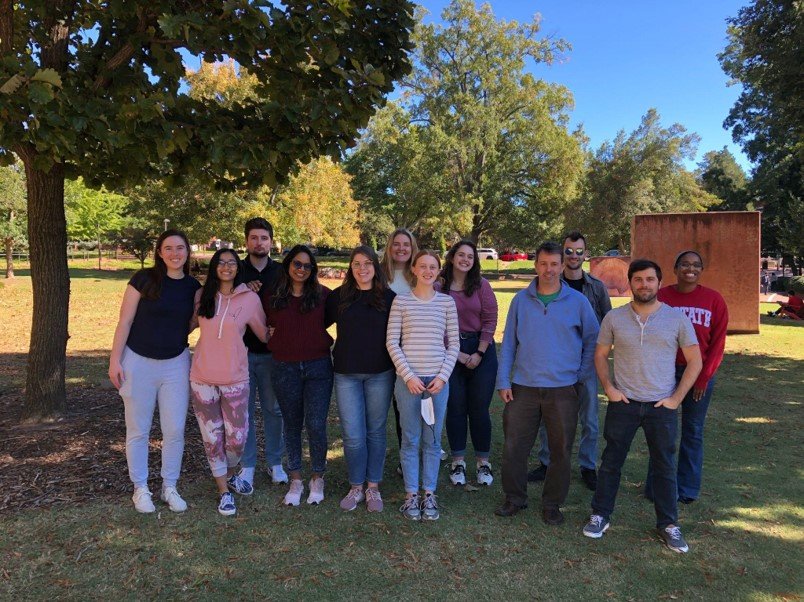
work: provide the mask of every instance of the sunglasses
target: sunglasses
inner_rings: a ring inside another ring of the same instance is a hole
[[[297,260],[293,260],[292,263],[293,267],[298,270],[308,271],[312,271],[312,267],[313,267],[311,263],[301,263],[303,262]]]
[[[564,254],[568,256],[574,255],[573,254],[573,253],[579,257],[584,255],[585,253],[585,249],[577,249],[565,248],[564,250]]]

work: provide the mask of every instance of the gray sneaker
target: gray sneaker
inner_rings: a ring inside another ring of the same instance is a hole
[[[681,533],[681,530],[677,526],[671,525],[657,531],[660,537],[670,550],[672,550],[678,553],[684,553],[688,552],[689,548]]]
[[[405,518],[416,521],[421,520],[421,515],[420,502],[418,494],[413,494],[411,497],[407,498],[400,508],[400,511]]]
[[[592,538],[601,538],[610,525],[610,522],[601,516],[592,514],[589,521],[583,528],[583,535]]]
[[[384,507],[381,495],[378,489],[373,487],[368,487],[365,492],[367,511],[370,512],[382,512]]]
[[[427,493],[421,504],[421,515],[423,520],[438,520],[440,516],[438,508],[437,497],[433,494]]]

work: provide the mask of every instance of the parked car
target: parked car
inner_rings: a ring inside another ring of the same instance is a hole
[[[517,250],[505,250],[499,257],[501,261],[509,262],[528,259],[527,253]]]
[[[478,256],[479,260],[498,260],[498,254],[496,250],[492,248],[477,248]]]
[[[613,249],[606,251],[603,256],[620,256],[621,254],[619,250],[617,249]]]

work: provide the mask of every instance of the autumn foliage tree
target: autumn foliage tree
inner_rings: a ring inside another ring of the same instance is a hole
[[[212,1],[118,0],[102,3],[61,0],[0,1],[0,161],[9,165],[13,152],[23,161],[27,178],[29,235],[34,300],[23,418],[39,419],[61,412],[66,404],[64,378],[69,293],[64,206],[64,179],[80,176],[91,186],[168,175],[197,174],[227,189],[283,182],[299,162],[305,163],[322,154],[336,155],[352,145],[358,133],[393,86],[393,81],[407,73],[413,5],[406,0],[377,0],[370,3],[249,0]],[[235,60],[257,79],[257,96],[228,105],[190,97],[181,87],[185,72],[180,51],[201,57],[206,61]]]

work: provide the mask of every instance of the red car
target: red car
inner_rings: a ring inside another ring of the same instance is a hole
[[[508,262],[528,259],[527,253],[521,251],[515,250],[508,250],[500,254],[499,259],[502,261]]]

